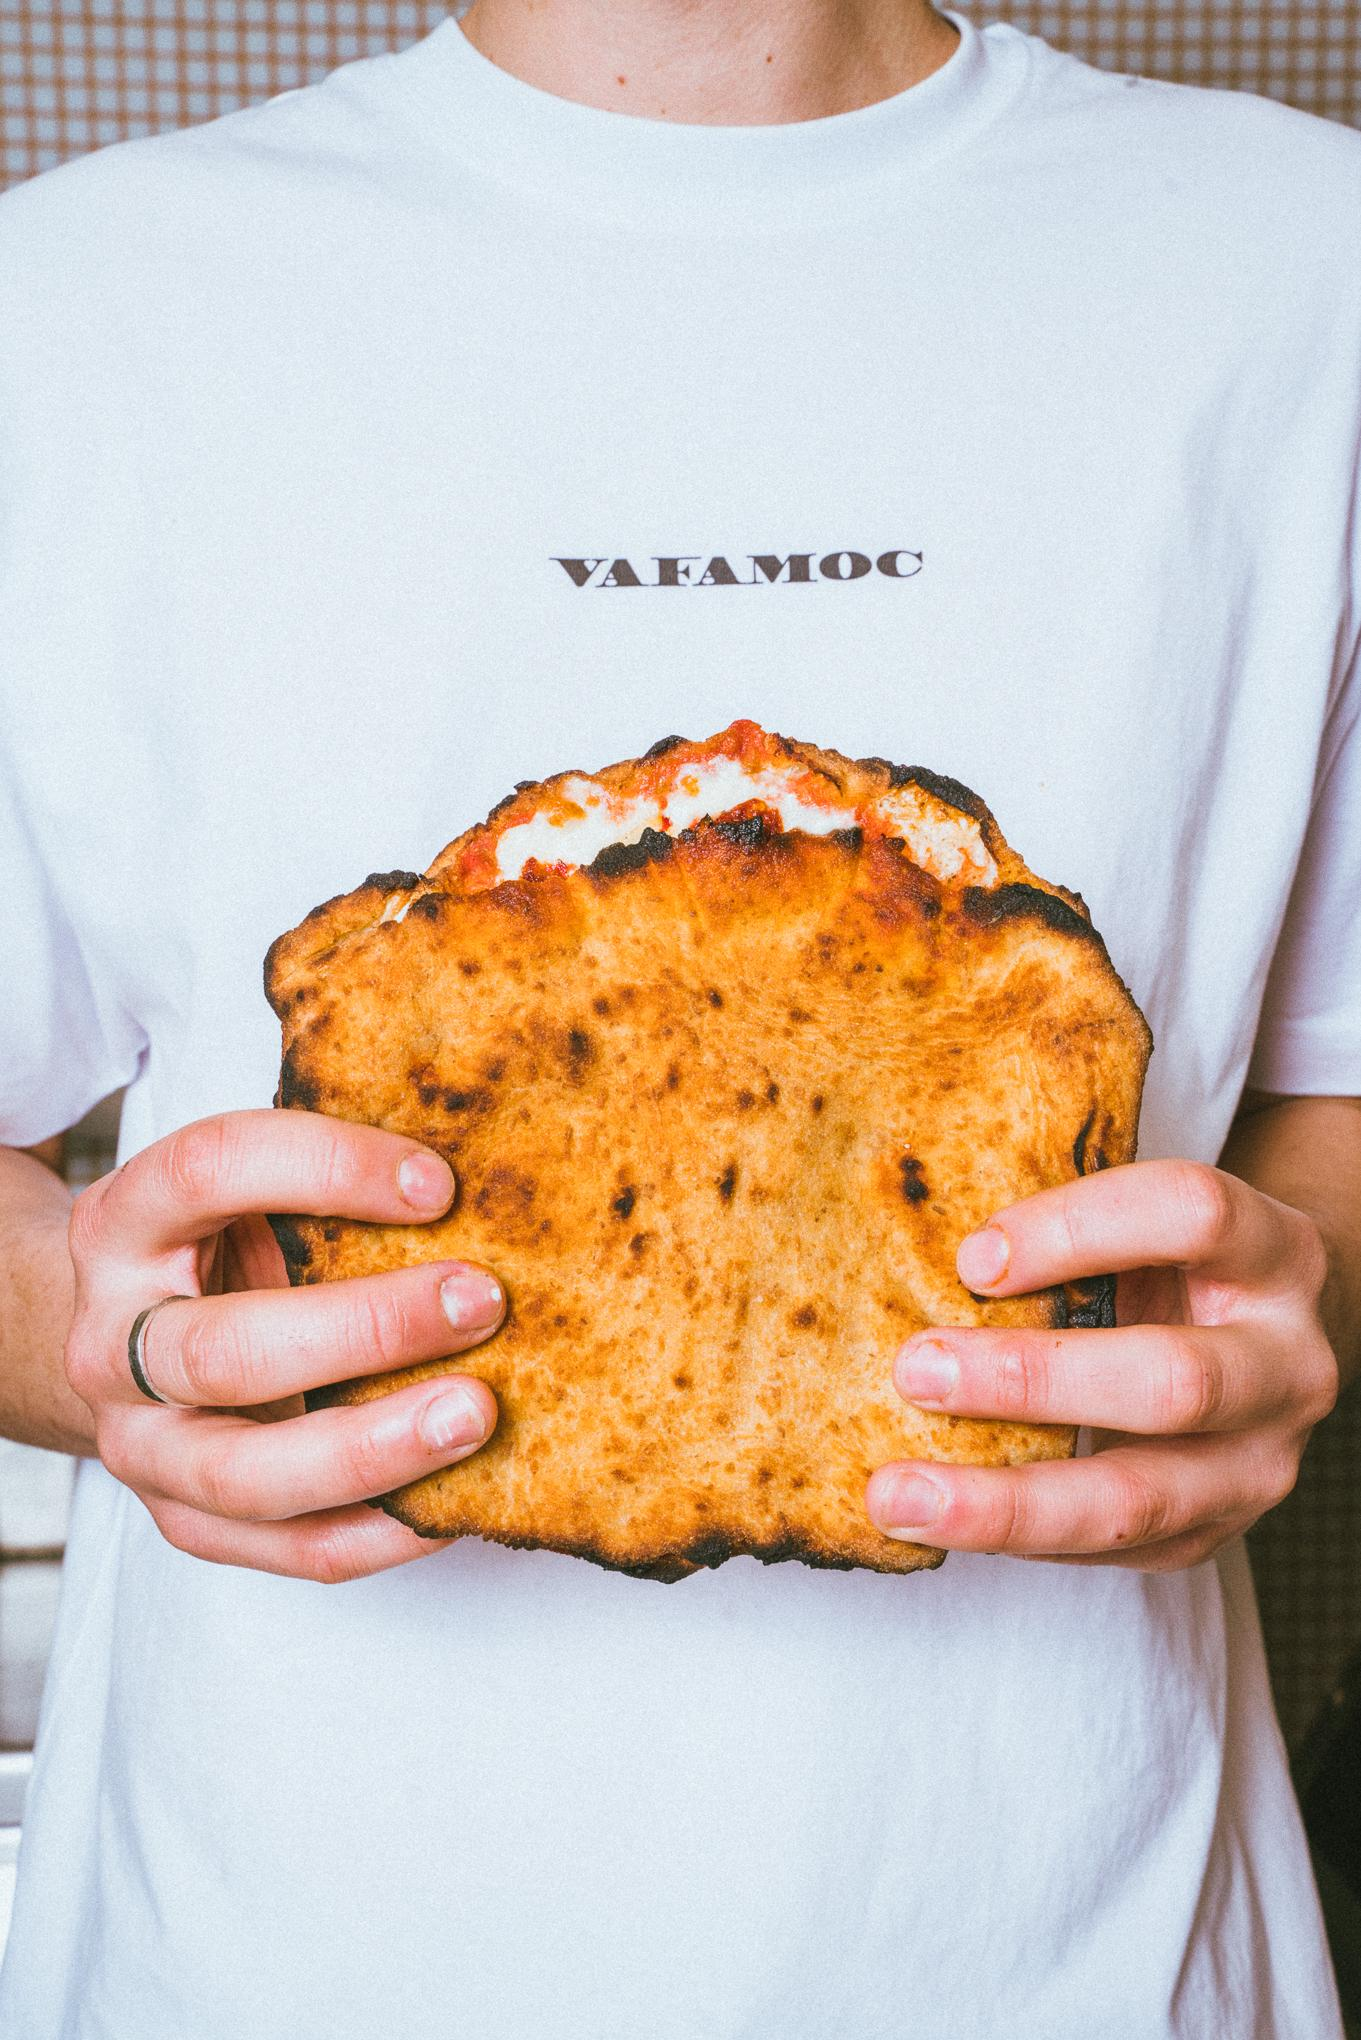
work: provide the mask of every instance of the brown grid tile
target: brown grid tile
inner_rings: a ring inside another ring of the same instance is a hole
[[[345,61],[407,45],[427,33],[447,11],[437,0],[46,0],[0,0],[0,184],[18,181],[70,157],[121,139],[197,123],[324,76]]]
[[[15,182],[74,155],[126,137],[196,123],[324,75],[344,61],[408,44],[426,34],[447,11],[439,0],[0,0],[0,183]],[[1111,0],[1005,0],[969,10],[979,19],[1005,18],[1106,68],[1248,90],[1285,100],[1339,120],[1361,125],[1361,0]]]

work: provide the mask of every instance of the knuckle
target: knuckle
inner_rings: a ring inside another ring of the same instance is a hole
[[[1326,1244],[1319,1226],[1307,1214],[1297,1213],[1295,1258],[1297,1263],[1300,1289],[1311,1304],[1316,1306],[1321,1298],[1330,1274],[1330,1260]]]
[[[310,1168],[311,1184],[321,1209],[343,1211],[352,1200],[366,1178],[374,1172],[374,1161],[356,1130],[339,1122],[324,1125],[324,1137],[320,1151],[313,1159]]]
[[[1166,1501],[1157,1486],[1143,1473],[1132,1468],[1126,1468],[1112,1478],[1106,1516],[1106,1536],[1112,1547],[1149,1543],[1170,1529]]]
[[[199,1557],[210,1557],[200,1526],[191,1509],[175,1505],[163,1506],[147,1503],[148,1511],[163,1539],[175,1549],[188,1555]]]
[[[66,1379],[73,1392],[88,1404],[94,1400],[101,1385],[105,1364],[104,1344],[92,1322],[83,1315],[76,1315],[68,1334],[63,1356]]]
[[[372,1424],[366,1423],[346,1442],[342,1455],[346,1489],[365,1498],[385,1492],[394,1485],[395,1474],[391,1459],[391,1442],[384,1443],[380,1432]]]
[[[98,1251],[103,1238],[105,1190],[111,1178],[105,1175],[77,1194],[71,1206],[68,1223],[68,1245],[72,1260],[79,1275],[85,1271]]]
[[[128,1441],[119,1425],[105,1423],[96,1427],[96,1443],[99,1459],[109,1473],[125,1486],[135,1487],[133,1455],[128,1448]]]
[[[232,1298],[215,1298],[197,1305],[187,1317],[178,1344],[178,1365],[189,1397],[204,1403],[252,1404],[269,1401],[276,1392],[269,1356],[252,1333],[249,1318]]]
[[[341,1324],[341,1356],[352,1372],[359,1373],[370,1367],[375,1358],[385,1362],[399,1360],[414,1348],[413,1300],[403,1287],[380,1281],[350,1297]]]
[[[1003,1483],[994,1510],[993,1534],[988,1549],[1001,1552],[1024,1546],[1029,1528],[1031,1513],[1023,1481],[1012,1476]]]
[[[1207,1253],[1225,1238],[1233,1222],[1233,1199],[1228,1180],[1222,1172],[1208,1164],[1184,1160],[1175,1165],[1174,1187],[1181,1214],[1188,1247],[1193,1254]]]
[[[1018,1342],[1005,1345],[997,1360],[997,1399],[1002,1412],[1009,1416],[1018,1416],[1047,1407],[1050,1371],[1048,1358],[1041,1347]]]
[[[1165,1340],[1165,1364],[1155,1383],[1155,1414],[1160,1428],[1173,1433],[1207,1427],[1223,1409],[1224,1393],[1221,1371],[1204,1348],[1193,1337],[1172,1335]]]
[[[196,1505],[209,1515],[221,1518],[249,1517],[253,1513],[251,1487],[234,1452],[225,1451],[206,1454],[197,1466],[194,1483]]]
[[[360,1540],[348,1523],[317,1524],[310,1532],[302,1569],[303,1576],[323,1585],[339,1585],[363,1576],[369,1570]]]
[[[1286,1499],[1294,1489],[1298,1480],[1300,1453],[1291,1447],[1285,1446],[1273,1451],[1268,1455],[1263,1466],[1259,1502],[1264,1509],[1274,1508]]]
[[[1072,1265],[1080,1265],[1085,1258],[1085,1242],[1086,1230],[1084,1219],[1086,1208],[1083,1200],[1082,1179],[1078,1183],[1065,1186],[1057,1208],[1057,1215],[1062,1234],[1062,1242]]]
[[[1337,1403],[1340,1392],[1340,1372],[1336,1355],[1327,1340],[1320,1339],[1318,1352],[1309,1372],[1309,1378],[1305,1401],[1305,1412],[1310,1428],[1331,1414]]]
[[[225,1115],[192,1122],[159,1144],[148,1157],[158,1183],[174,1206],[196,1208],[219,1197],[225,1182],[230,1179],[239,1149],[239,1138]]]
[[[230,1327],[219,1323],[218,1315],[198,1306],[187,1315],[172,1350],[163,1317],[155,1328],[161,1335],[160,1351],[149,1354],[148,1367],[158,1386],[174,1387],[190,1400],[210,1404],[216,1401],[221,1384],[230,1364]]]

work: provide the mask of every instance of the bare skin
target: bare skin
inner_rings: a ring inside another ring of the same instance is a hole
[[[474,1451],[496,1424],[492,1392],[472,1376],[446,1376],[359,1408],[301,1414],[305,1387],[472,1348],[499,1323],[503,1302],[485,1271],[452,1262],[291,1292],[263,1210],[319,1211],[408,1222],[447,1210],[454,1184],[443,1161],[397,1136],[305,1114],[246,1112],[199,1122],[159,1141],[71,1202],[48,1165],[28,1154],[0,1150],[0,1294],[7,1364],[0,1375],[0,1431],[102,1459],[140,1497],[169,1541],[203,1558],[327,1581],[355,1578],[439,1548],[364,1505],[364,1499]],[[1336,1099],[1249,1100],[1224,1151],[1224,1169],[1154,1160],[1028,1198],[960,1247],[960,1272],[972,1287],[999,1295],[1115,1268],[1122,1271],[1120,1329],[1052,1334],[976,1331],[923,1334],[899,1354],[894,1379],[904,1396],[940,1409],[1098,1425],[1104,1449],[1090,1459],[1016,1469],[881,1467],[868,1483],[869,1514],[886,1531],[952,1546],[1164,1570],[1198,1561],[1288,1493],[1311,1427],[1332,1407],[1341,1374],[1355,1372],[1361,1308],[1361,1103]],[[145,1354],[152,1383],[182,1409],[148,1403],[129,1375],[126,1334],[139,1308],[168,1293],[186,1297],[157,1313]],[[957,1386],[932,1389],[921,1362],[955,1359]],[[987,1250],[1001,1241],[1007,1266],[990,1278]],[[939,1511],[923,1521],[914,1475]]]
[[[895,1363],[895,1385],[907,1401],[948,1413],[1084,1424],[1096,1432],[1092,1457],[1019,1469],[928,1468],[903,1462],[877,1469],[868,1486],[868,1513],[887,1533],[949,1547],[1168,1571],[1200,1561],[1289,1493],[1309,1434],[1357,1368],[1361,1299],[1361,1100],[1248,1098],[1234,1125],[1219,1170],[1185,1162],[1142,1162],[1042,1193],[1002,1213],[960,1246],[958,1272],[978,1292],[1001,1297],[1102,1270],[1119,1272],[1118,1328],[1055,1333],[973,1330],[925,1333],[908,1342]]]
[[[851,111],[904,91],[936,71],[958,47],[958,30],[922,0],[674,0],[476,0],[460,21],[465,36],[498,67],[546,92],[596,108],[691,124],[763,125],[814,119]]]

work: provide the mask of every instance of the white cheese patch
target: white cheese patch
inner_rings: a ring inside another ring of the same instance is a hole
[[[517,879],[532,859],[547,865],[586,866],[611,844],[635,844],[648,828],[675,836],[702,818],[718,818],[757,798],[777,813],[783,828],[821,836],[856,826],[860,818],[854,807],[823,805],[799,800],[786,773],[768,768],[749,769],[733,758],[717,757],[680,770],[672,786],[658,794],[621,801],[596,781],[577,776],[564,781],[559,794],[581,812],[562,816],[544,812],[505,830],[497,842],[497,880]],[[983,843],[978,824],[966,816],[940,813],[919,789],[908,787],[884,794],[871,811],[903,839],[914,862],[940,880],[955,879],[967,864],[974,882],[990,886],[997,881],[996,866]]]
[[[972,881],[989,888],[997,883],[997,866],[984,845],[980,825],[965,815],[935,812],[919,788],[909,786],[888,792],[875,803],[875,812],[887,824],[891,834],[901,836],[912,861],[942,882],[957,878],[967,863]]]
[[[419,895],[416,891],[392,893],[387,900],[378,924],[402,921]]]

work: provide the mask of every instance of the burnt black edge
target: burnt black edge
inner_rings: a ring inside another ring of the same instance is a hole
[[[605,846],[586,869],[591,876],[611,877],[639,869],[648,864],[662,861],[674,851],[674,840],[660,831],[646,828],[636,843],[616,843]]]
[[[657,740],[642,754],[643,759],[650,760],[663,756],[678,747],[685,744],[690,740],[676,735],[670,735]]]
[[[947,804],[979,822],[990,820],[990,813],[985,802],[966,785],[950,776],[941,774],[920,766],[902,766],[880,757],[870,757],[855,761],[863,767],[877,767],[886,771],[890,786],[895,788],[915,784]]]
[[[764,811],[735,819],[715,818],[701,818],[715,836],[744,848],[756,848],[771,836],[784,833],[778,826],[773,825],[770,816]]]
[[[1080,937],[1097,943],[1104,952],[1104,944],[1092,924],[1064,900],[1039,888],[1022,883],[1011,883],[994,888],[968,887],[963,894],[963,910],[980,926],[992,926],[1009,919],[1037,918],[1055,932]]]
[[[507,1535],[487,1539],[510,1549],[542,1549],[585,1560],[608,1570],[672,1585],[700,1570],[715,1569],[735,1557],[751,1556],[766,1565],[796,1561],[811,1568],[848,1571],[862,1568],[862,1561],[820,1554],[804,1546],[794,1537],[760,1546],[736,1545],[721,1536],[708,1536],[683,1549],[646,1563],[632,1564],[610,1559],[589,1543],[549,1543],[538,1538]],[[449,1533],[412,1523],[400,1507],[396,1493],[374,1499],[384,1512],[429,1541],[444,1541]],[[329,1391],[307,1391],[307,1407],[313,1407],[312,1397]]]
[[[1058,1287],[1053,1293],[1054,1329],[1113,1329],[1116,1324],[1116,1276],[1103,1274]]]
[[[412,871],[396,869],[385,873],[371,873],[356,890],[375,888],[386,893],[398,890],[410,890],[422,882],[423,874]]]
[[[283,1056],[275,1102],[277,1108],[290,1109],[316,1110],[320,1102],[320,1091],[314,1080],[300,1066],[305,1059],[306,1047],[304,1038],[300,1036],[289,1045]]]
[[[267,1220],[283,1255],[290,1284],[296,1286],[303,1272],[310,1266],[312,1258],[311,1248],[295,1220],[289,1215],[267,1214]]]
[[[304,1391],[304,1401],[305,1409],[308,1413],[342,1406],[345,1401],[346,1384],[326,1384]]]

